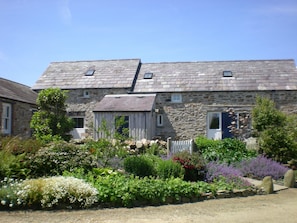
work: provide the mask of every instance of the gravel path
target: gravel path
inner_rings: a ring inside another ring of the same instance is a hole
[[[198,222],[217,223],[228,223],[232,222],[241,223],[267,222],[272,223],[297,223],[297,188],[279,191],[275,194],[267,195],[260,195],[248,197],[212,200],[188,204],[176,205],[169,205],[153,207],[135,208],[128,209],[128,208],[103,209],[97,210],[67,211],[28,211],[6,212],[0,212],[0,223],[22,223],[26,222],[35,223],[94,223],[98,222],[103,223],[115,223],[119,222],[124,223],[173,223],[177,222],[182,223]]]

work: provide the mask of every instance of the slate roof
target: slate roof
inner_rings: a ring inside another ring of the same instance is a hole
[[[30,87],[2,78],[0,78],[0,97],[13,100],[27,103],[32,104],[36,104],[37,94],[37,93],[33,91]]]
[[[45,71],[32,88],[32,89],[37,90],[45,89],[51,87],[57,87],[63,89],[71,89],[104,88],[131,88],[137,70],[140,63],[140,59],[126,59],[122,60],[107,60],[85,61],[56,62],[50,63],[49,67]],[[85,75],[89,68],[95,69],[95,73],[91,76],[87,76]]]
[[[156,94],[123,94],[121,95],[107,95],[98,103],[94,109],[94,112],[123,112],[127,111],[131,112],[140,111],[142,112],[145,111],[149,112],[152,111],[154,105]]]
[[[176,92],[199,91],[243,91],[266,90],[297,90],[297,70],[294,60],[245,60],[241,61],[220,61],[198,62],[193,62],[143,63],[133,92],[140,92],[144,93],[155,92]],[[222,77],[222,71],[232,71],[233,77]],[[146,72],[152,72],[153,76],[152,79],[144,79],[143,77]]]

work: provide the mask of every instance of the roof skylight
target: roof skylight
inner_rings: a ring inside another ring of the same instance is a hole
[[[233,76],[232,71],[223,71],[223,77],[232,77]]]
[[[93,76],[94,72],[95,74],[95,69],[94,68],[90,68],[86,71],[85,76]]]
[[[153,73],[149,72],[148,72],[144,74],[143,78],[146,79],[152,79],[153,75]]]

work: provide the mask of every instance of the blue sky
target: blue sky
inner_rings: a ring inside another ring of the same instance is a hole
[[[297,59],[297,0],[291,0],[130,0],[0,0],[0,76],[26,85],[32,86],[46,69],[50,62],[58,61],[122,59],[139,58],[144,62],[201,61],[263,59]]]

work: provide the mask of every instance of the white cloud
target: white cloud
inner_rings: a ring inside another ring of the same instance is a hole
[[[258,13],[266,15],[277,16],[275,15],[284,16],[296,16],[297,14],[297,4],[295,3],[293,3],[289,4],[285,2],[281,2],[278,4],[272,4],[261,7],[255,10]]]
[[[70,25],[72,20],[72,16],[70,8],[70,0],[63,0],[59,1],[59,14],[62,20],[65,25]]]
[[[269,12],[273,14],[290,15],[297,15],[297,5],[293,6],[279,6],[271,7],[268,12]]]

